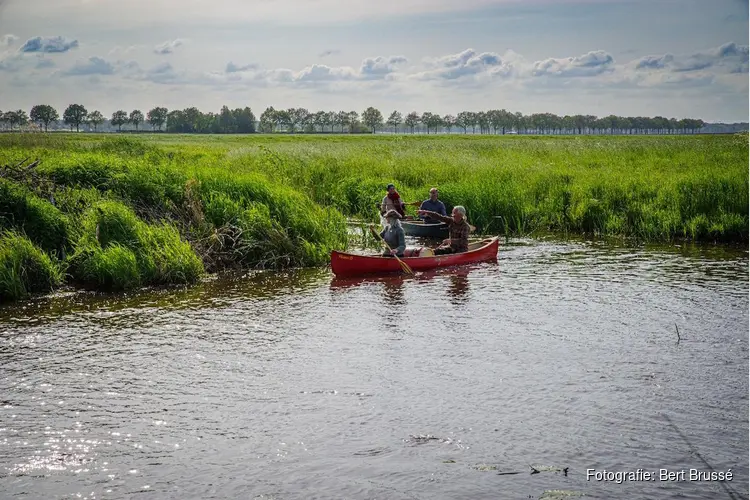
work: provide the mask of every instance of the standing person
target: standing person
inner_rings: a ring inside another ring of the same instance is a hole
[[[385,214],[391,210],[395,210],[402,218],[405,217],[405,203],[401,199],[399,194],[396,190],[394,184],[387,184],[387,195],[383,198],[380,209],[381,215],[385,216]]]
[[[383,255],[389,257],[396,254],[399,257],[403,257],[406,246],[405,243],[405,234],[400,222],[401,216],[399,213],[394,210],[390,210],[384,215],[387,222],[386,228],[380,233],[381,238],[387,243],[391,250],[385,249]]]
[[[450,217],[439,214],[435,212],[419,209],[418,215],[427,215],[444,222],[449,225],[449,238],[443,241],[441,245],[433,252],[437,255],[459,253],[468,251],[468,238],[471,228],[466,219],[466,209],[462,206],[455,206]]]
[[[423,201],[418,210],[426,210],[435,212],[443,216],[447,216],[446,209],[444,203],[438,199],[438,189],[434,187],[429,190],[429,199]],[[419,216],[426,224],[435,224],[440,223],[440,220],[427,216]]]

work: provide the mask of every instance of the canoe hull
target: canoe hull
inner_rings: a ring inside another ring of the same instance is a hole
[[[495,237],[485,241],[466,252],[455,254],[440,255],[427,257],[408,257],[401,259],[411,267],[414,272],[437,268],[469,264],[497,259],[499,239]],[[357,255],[343,252],[333,251],[331,255],[331,266],[334,273],[338,276],[353,276],[360,275],[403,272],[396,258],[389,257]]]
[[[442,222],[438,224],[426,224],[419,222],[401,221],[401,224],[404,230],[405,235],[417,237],[424,237],[446,239],[449,233],[448,225]]]

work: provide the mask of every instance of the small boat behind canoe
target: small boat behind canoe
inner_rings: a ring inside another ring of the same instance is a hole
[[[415,257],[405,257],[401,259],[415,271],[420,271],[435,268],[469,264],[497,259],[499,241],[497,236],[483,241],[469,243],[469,251],[455,254]],[[360,255],[336,251],[332,251],[331,256],[331,266],[334,273],[338,276],[348,276],[397,272],[401,272],[401,266],[395,258],[378,255]]]
[[[416,218],[415,219],[401,220],[401,224],[405,235],[414,237],[433,238],[446,239],[449,235],[449,231],[448,224],[442,222],[430,224],[425,223],[423,220]],[[385,227],[386,221],[381,214],[381,226]]]
[[[401,224],[404,230],[405,235],[417,237],[427,237],[444,239],[448,237],[449,232],[447,223],[442,222],[435,224],[427,224],[420,220],[402,220]]]

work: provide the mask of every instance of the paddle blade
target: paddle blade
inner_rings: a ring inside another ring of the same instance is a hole
[[[399,262],[404,273],[411,275],[414,275],[414,273],[412,269],[404,262],[399,259]]]

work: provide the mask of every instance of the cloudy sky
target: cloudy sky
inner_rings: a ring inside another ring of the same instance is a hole
[[[391,110],[448,113],[498,108],[529,113],[688,117],[731,122],[748,120],[748,0],[131,0],[0,0],[0,110],[29,109],[33,104],[48,103],[61,110],[75,102],[109,115],[116,110],[197,107],[203,111],[218,111],[222,105],[252,108],[258,116],[266,107],[361,111],[373,105],[387,115]]]

